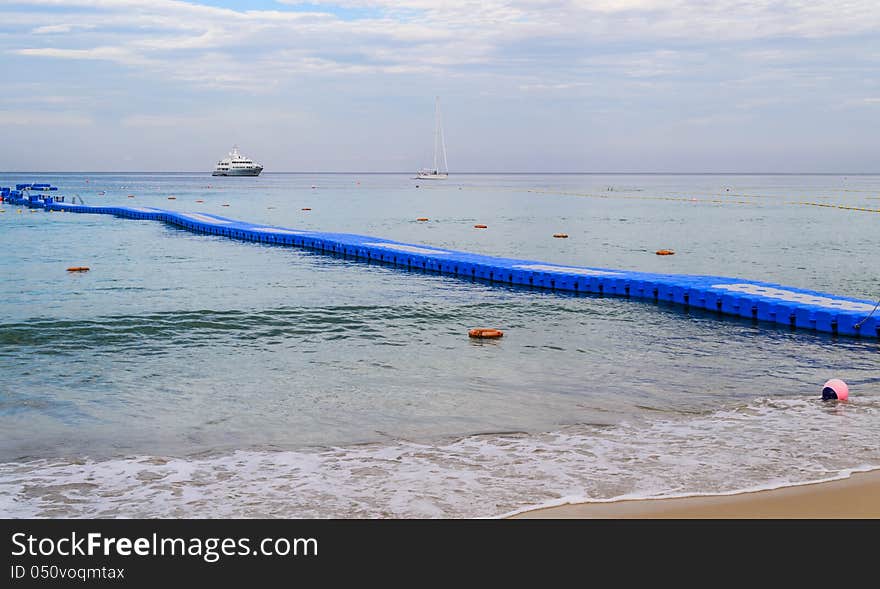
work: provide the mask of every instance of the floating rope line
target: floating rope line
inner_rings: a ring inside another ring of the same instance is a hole
[[[839,204],[829,203],[804,202],[791,203],[796,204],[829,208],[833,208],[858,211],[880,213],[880,209],[875,209],[864,207],[859,207],[847,206]]]
[[[877,303],[871,312],[863,319],[854,325],[854,329],[858,329],[869,319],[870,319],[880,306],[880,299]]]

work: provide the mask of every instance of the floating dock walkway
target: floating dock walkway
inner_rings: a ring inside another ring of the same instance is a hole
[[[632,298],[663,302],[802,329],[859,337],[880,338],[880,310],[875,311],[875,302],[772,284],[725,277],[644,273],[601,268],[573,266],[486,256],[428,246],[402,243],[385,239],[352,234],[328,233],[249,223],[206,213],[173,211],[150,207],[119,207],[64,203],[63,199],[44,194],[31,194],[31,190],[47,190],[45,184],[25,190],[6,190],[4,199],[13,204],[64,212],[106,214],[125,218],[161,221],[190,231],[242,240],[304,248],[329,254],[349,256],[370,261],[505,284],[520,285],[560,291]]]

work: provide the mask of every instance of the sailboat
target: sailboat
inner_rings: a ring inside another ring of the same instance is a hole
[[[435,121],[434,148],[433,167],[430,169],[422,169],[418,171],[415,179],[448,179],[448,169],[445,140],[442,128],[439,103],[439,98],[437,96],[435,106]],[[442,155],[442,167],[440,163],[439,159]]]

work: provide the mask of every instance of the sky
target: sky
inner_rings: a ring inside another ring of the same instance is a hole
[[[450,172],[773,172],[880,173],[880,4],[875,0],[317,0],[192,1],[164,0],[0,0],[0,171],[207,171],[235,145],[270,171],[411,172],[432,162],[435,97],[439,97]]]

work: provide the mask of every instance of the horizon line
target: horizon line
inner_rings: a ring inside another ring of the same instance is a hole
[[[452,174],[449,176],[462,175],[595,175],[783,175],[787,176],[806,175],[839,176],[861,176],[880,175],[879,171],[869,172],[813,172],[747,171],[743,172],[725,171],[698,172],[692,171],[532,171],[519,171],[515,172],[505,171],[469,171]],[[37,171],[0,171],[0,175],[27,174],[133,174],[179,174],[208,175],[210,171],[199,170],[193,171],[154,170],[148,171]],[[410,171],[326,171],[316,170],[312,171],[275,171],[262,173],[268,175],[274,174],[295,175],[319,174],[334,175],[408,175],[414,173]],[[241,176],[245,177],[260,177],[258,176]]]

